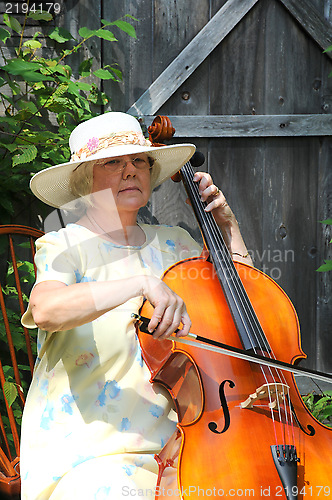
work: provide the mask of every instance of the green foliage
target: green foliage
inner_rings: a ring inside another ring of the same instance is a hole
[[[70,32],[60,27],[50,27],[46,35],[42,33],[44,24],[52,20],[52,15],[47,12],[26,13],[23,27],[16,18],[7,14],[3,14],[3,20],[8,29],[0,27],[0,49],[4,63],[0,68],[0,99],[5,112],[0,118],[0,173],[2,180],[0,187],[0,210],[5,213],[2,222],[10,222],[10,218],[14,213],[15,201],[22,203],[22,196],[29,196],[29,182],[31,175],[45,168],[68,161],[70,154],[68,143],[70,133],[77,124],[95,116],[94,106],[108,105],[110,99],[95,83],[91,83],[92,79],[120,81],[123,75],[116,63],[92,70],[93,58],[84,58],[85,42],[93,36],[111,43],[117,43],[117,38],[109,28],[122,31],[132,37],[136,37],[135,28],[124,19],[113,21],[101,20],[101,26],[94,30],[82,26],[79,30],[80,39],[76,40]],[[32,38],[23,42],[26,23],[29,17],[41,24]],[[78,79],[74,79],[72,69],[68,63],[69,56],[82,58],[79,68]],[[51,58],[43,58],[42,47],[55,47],[61,55]]]
[[[317,271],[322,272],[324,272],[332,270],[332,260],[324,260],[325,263],[318,268]],[[321,221],[321,223],[329,225],[332,225],[332,219],[328,219]],[[329,242],[332,243],[332,240]],[[331,48],[332,50],[332,47]]]
[[[14,445],[13,438],[10,432],[10,425],[6,410],[6,402],[12,410],[18,427],[21,425],[22,411],[18,396],[20,391],[26,393],[31,380],[30,369],[28,362],[27,348],[23,328],[20,321],[21,315],[18,305],[18,292],[15,283],[14,269],[11,263],[8,263],[2,291],[6,305],[6,310],[9,327],[15,348],[21,382],[21,386],[15,382],[14,371],[9,353],[7,337],[4,321],[0,317],[0,344],[1,360],[5,377],[4,390],[6,401],[2,398],[0,393],[0,412],[2,416],[12,452],[14,453]],[[31,262],[18,260],[17,264],[20,282],[22,287],[28,292],[32,286],[35,280],[34,267]],[[25,308],[28,302],[28,296],[23,291],[22,297]],[[33,352],[36,356],[36,344],[33,340],[32,345]],[[17,246],[24,247],[29,246],[29,244],[22,243]]]
[[[18,393],[17,389],[16,384],[10,381],[6,381],[4,384],[4,394],[8,403],[9,406],[13,406],[12,405],[16,399]],[[22,390],[21,388],[20,386],[20,390]]]
[[[312,392],[307,395],[302,397],[306,405],[309,410],[317,420],[326,425],[332,427],[332,391],[326,391],[321,395],[316,395]]]

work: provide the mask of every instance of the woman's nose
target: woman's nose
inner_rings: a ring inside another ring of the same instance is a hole
[[[123,168],[123,177],[125,178],[129,176],[135,176],[136,174],[136,168],[133,162],[133,160],[127,160],[124,165]]]

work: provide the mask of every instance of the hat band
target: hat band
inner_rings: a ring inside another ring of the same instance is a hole
[[[87,144],[81,148],[71,156],[71,161],[83,161],[90,156],[104,149],[112,147],[125,145],[129,145],[151,146],[151,142],[147,139],[144,136],[141,132],[126,131],[119,133],[114,133],[102,138],[93,137],[89,140]]]

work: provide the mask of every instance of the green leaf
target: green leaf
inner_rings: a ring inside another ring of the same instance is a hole
[[[15,105],[14,101],[11,97],[6,95],[2,93],[0,95],[9,103],[13,106],[14,109]],[[4,117],[0,117],[0,122],[3,118]],[[15,118],[12,119],[15,121]]]
[[[80,95],[79,90],[76,84],[76,82],[70,82],[70,84],[68,86],[67,92],[76,96],[78,96]]]
[[[83,38],[85,39],[90,38],[90,37],[95,35],[95,30],[93,30],[93,31],[85,27],[83,27],[79,29],[79,35]]]
[[[322,410],[322,413],[323,417],[327,418],[331,416],[332,416],[332,405],[331,405],[327,407]]]
[[[36,50],[42,47],[42,43],[37,40],[31,39],[33,40],[28,40],[23,43],[23,46],[29,48],[27,49]]]
[[[59,27],[56,27],[52,29],[48,35],[50,39],[51,38],[59,43],[64,43],[72,39],[73,39],[73,37],[70,32],[69,32],[63,28]]]
[[[81,90],[86,91],[91,91],[92,85],[84,82],[78,82],[80,81],[76,82],[77,87]]]
[[[35,104],[31,101],[21,101],[21,109],[27,110],[33,114],[37,114],[37,113],[41,116],[38,112],[38,109]]]
[[[35,13],[31,11],[27,17],[39,21],[50,21],[54,18],[53,17],[49,12],[37,12]]]
[[[93,73],[96,77],[101,79],[104,80],[112,79],[115,80],[115,78],[107,69],[103,69],[101,68],[93,72]]]
[[[91,91],[88,97],[88,100],[94,104],[101,105],[106,105],[109,101],[110,100],[108,96],[103,92],[100,92],[95,86]]]
[[[6,71],[10,74],[17,76],[20,76],[28,82],[34,82],[47,81],[53,80],[50,76],[43,75],[39,72],[43,67],[38,63],[31,62],[20,59],[11,59],[2,69]]]
[[[20,87],[16,82],[12,81],[8,81],[8,85],[9,85],[13,93],[13,95],[18,95],[21,91]]]
[[[4,42],[9,38],[11,37],[11,35],[9,31],[1,27],[0,28],[0,40]]]
[[[332,218],[328,218],[330,219],[323,220],[318,222],[322,222],[320,223],[325,224],[332,225]]]
[[[139,21],[139,19],[134,17],[135,16],[129,15],[131,14],[127,14],[123,17],[127,17],[137,22]]]
[[[71,54],[72,52],[71,50],[67,49],[62,51],[63,57],[67,57],[66,56]]]
[[[135,28],[129,23],[125,21],[119,20],[112,22],[112,25],[115,25],[120,29],[125,32],[130,36],[134,38],[137,38]]]
[[[324,260],[325,264],[321,265],[317,270],[319,272],[326,272],[332,270],[332,260]]]
[[[12,160],[12,165],[15,166],[19,164],[22,164],[29,163],[35,159],[37,155],[38,151],[36,146],[32,145],[22,148],[23,153],[21,154],[15,155]]]
[[[105,20],[106,19],[101,19],[101,23],[105,26],[110,26],[114,23],[113,22]]]
[[[17,388],[15,383],[6,381],[4,384],[3,388],[6,399],[9,406],[9,407],[12,405],[16,398],[18,394]]]
[[[86,77],[90,76],[91,67],[92,67],[93,58],[89,58],[82,61],[79,67],[79,73],[82,77]]]
[[[99,37],[100,38],[110,41],[117,41],[113,33],[105,29],[100,29],[95,31],[95,35]]]
[[[114,24],[114,21],[108,21],[104,19],[101,19],[101,23],[105,26],[109,26]],[[128,14],[127,14],[123,17],[127,17],[133,20],[138,22],[140,20]]]
[[[16,150],[18,149],[17,143],[16,145],[15,143],[7,144],[1,143],[1,147],[3,147],[7,149],[12,153]]]
[[[36,82],[49,81],[53,81],[53,78],[49,76],[44,75],[40,73],[29,71],[25,72],[24,72],[20,75],[28,82],[34,83]]]
[[[17,19],[5,13],[3,16],[5,24],[9,27],[14,31],[20,34],[22,30],[22,26],[21,25]]]
[[[332,260],[325,260],[325,264],[321,265],[317,270],[317,271],[322,272],[326,272],[332,270]]]
[[[25,72],[28,71],[39,71],[41,67],[40,64],[23,60],[24,59],[11,59],[2,69],[4,70],[11,74],[16,75],[20,75]]]
[[[123,79],[121,70],[120,70],[116,68],[112,67],[111,70],[116,76],[118,80],[118,81],[122,81],[122,79]]]

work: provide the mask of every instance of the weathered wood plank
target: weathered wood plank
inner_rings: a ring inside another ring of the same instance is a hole
[[[331,25],[313,6],[310,0],[301,0],[301,3],[297,0],[280,0],[283,4],[302,26],[324,50],[329,46],[332,45],[332,29]],[[325,54],[332,59],[332,52]]]
[[[239,115],[233,116],[229,115],[191,116],[169,116],[170,119],[176,131],[175,137],[263,137],[276,136],[280,137],[295,136],[332,136],[332,115],[328,114],[319,114],[311,115],[307,115]],[[151,124],[155,116],[145,115],[144,120],[146,124]]]
[[[262,231],[263,215],[260,202],[263,198],[264,149],[261,138],[214,138],[209,141],[209,171],[215,183],[223,192],[237,219],[244,240],[257,268],[262,269],[264,262],[264,249],[262,245]],[[270,271],[266,267],[265,272]]]
[[[287,11],[281,3],[274,0],[267,0],[268,7],[266,13],[266,21],[269,28],[266,34],[265,48],[266,62],[264,70],[265,93],[265,105],[264,114],[272,115],[283,114],[317,114],[322,112],[321,101],[321,90],[319,86],[319,79],[321,75],[321,61],[325,58],[320,48]]]
[[[182,51],[179,55],[150,86],[144,93],[130,108],[129,112],[133,114],[154,114],[161,106],[175,91],[195,70],[205,59],[212,51],[241,20],[258,0],[247,0],[245,3],[241,0],[228,0],[228,1],[186,47]]]
[[[155,3],[154,46],[154,62],[153,69],[154,77],[152,81],[163,71],[194,38],[208,22],[211,17],[210,0],[191,0],[189,10],[184,2],[164,0],[159,0]],[[205,60],[186,80],[161,107],[157,113],[161,114],[186,115],[209,114],[209,101],[210,87],[209,60]],[[221,7],[221,0],[217,0],[219,8]],[[166,87],[169,82],[165,82]]]
[[[319,157],[317,211],[316,217],[317,225],[317,243],[313,249],[312,256],[315,262],[316,269],[323,263],[325,259],[332,259],[332,245],[330,242],[332,238],[332,226],[324,224],[318,222],[332,217],[332,171],[331,167],[332,159],[332,142],[331,138],[324,138],[320,144]],[[327,372],[332,372],[331,351],[332,353],[332,338],[331,334],[332,322],[332,271],[327,272],[316,272],[316,280],[317,314],[316,329],[317,369]]]
[[[134,2],[130,0],[123,0],[120,2],[115,2],[103,1],[103,18],[112,21],[122,18],[134,26],[138,38],[131,37],[114,26],[111,28],[119,42],[113,43],[104,43],[103,60],[103,65],[112,65],[117,64],[123,75],[123,79],[120,83],[108,79],[103,82],[105,92],[111,97],[111,102],[109,108],[115,111],[125,111],[146,89],[150,84],[153,79],[153,29],[154,21],[153,6],[151,1]],[[132,16],[138,21],[123,16],[128,14]]]
[[[261,205],[263,220],[262,245],[266,252],[264,264],[268,266],[272,277],[285,291],[293,303],[299,318],[302,336],[302,347],[308,356],[307,365],[314,368],[317,359],[316,342],[316,288],[315,284],[316,274],[316,267],[313,251],[317,243],[317,203],[316,194],[318,186],[318,172],[319,138],[296,138],[271,138],[265,139],[264,181],[264,195]]]
[[[211,18],[210,0],[191,0],[189,10],[186,2],[180,1],[158,0],[154,5],[153,44],[152,50],[153,60],[153,78],[150,83],[158,76],[201,30]],[[209,114],[209,61],[204,61],[164,104],[159,111],[161,114],[186,115]],[[161,223],[181,225],[198,238],[199,232],[191,208],[185,203],[186,195],[182,186],[170,181],[165,183],[152,194],[151,201],[151,212]],[[204,143],[203,150],[207,149]],[[165,82],[166,88],[169,82]],[[206,143],[206,140],[200,141]]]
[[[266,62],[265,51],[265,41],[266,23],[265,19],[266,5],[266,0],[257,2],[257,3],[218,46],[211,54],[208,59],[210,66],[210,104],[211,114],[216,115],[264,114],[264,96],[262,82],[262,76]]]

